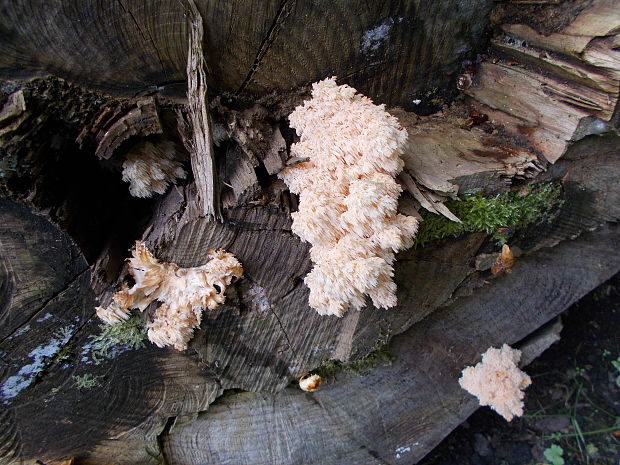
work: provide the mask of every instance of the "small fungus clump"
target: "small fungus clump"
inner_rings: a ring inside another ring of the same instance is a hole
[[[149,340],[160,347],[171,345],[178,350],[185,350],[195,328],[200,326],[203,308],[213,309],[225,301],[225,291],[234,278],[240,278],[244,272],[240,263],[232,254],[222,250],[210,251],[209,255],[210,261],[200,267],[182,268],[173,263],[162,263],[154,257],[143,243],[138,241],[129,260],[129,270],[136,284],[130,288],[125,286],[113,296],[112,302],[107,308],[97,307],[97,314],[105,323],[114,324],[129,318],[131,309],[136,308],[143,312],[155,299],[162,304],[156,309],[153,319],[147,324]]]
[[[122,180],[130,183],[129,188],[130,194],[135,197],[151,197],[153,193],[164,194],[170,183],[175,184],[177,180],[186,178],[186,173],[177,157],[177,153],[174,144],[168,141],[162,141],[157,144],[150,141],[141,141],[131,148],[123,164]]]
[[[290,123],[300,137],[300,141],[291,146],[291,156],[307,161],[285,168],[279,174],[292,192],[300,195],[299,210],[293,216],[292,231],[303,240],[313,244],[310,253],[314,268],[304,279],[310,290],[309,304],[321,314],[343,316],[349,307],[359,309],[365,305],[365,295],[370,296],[375,307],[389,308],[396,305],[396,286],[393,281],[395,253],[410,247],[418,225],[417,218],[397,214],[398,198],[402,189],[395,179],[403,168],[404,162],[400,157],[407,138],[407,131],[380,105],[373,104],[371,100],[347,85],[338,86],[334,78],[313,84],[312,98],[297,108],[289,117]]]
[[[299,382],[299,386],[301,390],[308,392],[314,392],[320,387],[322,380],[320,376],[316,374],[311,374],[313,375],[308,375],[300,378]]]
[[[460,386],[471,394],[477,397],[481,406],[489,406],[509,422],[514,416],[522,416],[524,406],[523,402],[524,394],[523,390],[531,384],[531,380],[529,376],[518,368],[517,364],[521,357],[521,352],[505,344],[501,349],[490,348],[482,355],[482,361],[473,367],[467,367],[462,371],[462,375],[459,381]]]

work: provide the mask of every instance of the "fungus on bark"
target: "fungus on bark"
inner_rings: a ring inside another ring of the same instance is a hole
[[[333,77],[313,84],[312,98],[297,108],[289,117],[290,123],[300,137],[300,141],[291,146],[291,157],[309,160],[286,168],[278,173],[292,192],[300,195],[299,211],[293,214],[293,232],[312,245],[310,252],[314,267],[304,280],[310,290],[309,304],[321,314],[343,316],[349,307],[358,309],[364,306],[366,295],[370,296],[375,307],[385,308],[397,305],[393,278],[394,253],[410,247],[418,225],[417,218],[397,214],[398,198],[402,189],[395,179],[405,165],[400,157],[407,138],[407,132],[396,119],[384,110],[384,105],[376,105],[369,99],[347,85],[338,86]]]
[[[136,283],[130,289],[125,285],[113,297],[112,303],[107,308],[97,307],[97,314],[105,323],[114,324],[130,317],[130,309],[136,308],[143,312],[154,300],[161,302],[152,320],[147,324],[149,340],[160,347],[171,345],[178,350],[185,350],[195,328],[200,325],[203,309],[213,309],[225,301],[225,291],[234,278],[240,278],[244,272],[240,263],[232,254],[222,250],[210,251],[209,255],[210,261],[200,267],[182,268],[173,263],[163,263],[156,259],[142,242],[137,241],[129,262],[129,270]]]
[[[481,406],[489,406],[509,422],[513,417],[523,415],[523,402],[524,394],[523,390],[531,384],[531,380],[529,376],[518,368],[517,364],[521,357],[521,351],[512,348],[505,343],[501,349],[489,348],[482,356],[482,361],[473,367],[469,366],[465,368],[459,381],[460,386],[471,394],[477,397]]]

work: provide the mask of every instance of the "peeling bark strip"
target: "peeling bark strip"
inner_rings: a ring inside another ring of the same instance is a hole
[[[189,118],[192,132],[192,136],[189,146],[191,164],[196,184],[200,211],[201,215],[221,220],[219,195],[213,150],[210,122],[207,106],[207,100],[206,65],[203,50],[203,19],[194,1],[188,0],[191,15],[190,36],[188,53],[187,74],[188,89],[187,93]]]

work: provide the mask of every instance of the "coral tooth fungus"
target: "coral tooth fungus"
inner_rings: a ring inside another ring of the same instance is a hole
[[[290,123],[301,139],[291,147],[291,156],[309,161],[285,168],[279,175],[293,192],[300,195],[299,211],[293,214],[293,232],[303,240],[312,244],[311,255],[314,267],[304,280],[310,290],[310,305],[321,314],[342,316],[350,307],[359,309],[365,305],[365,295],[370,296],[375,306],[386,308],[396,305],[396,286],[393,281],[394,254],[411,246],[418,224],[416,218],[397,214],[397,206],[401,188],[394,178],[403,170],[404,163],[400,157],[407,139],[407,131],[400,126],[396,118],[385,111],[383,105],[376,105],[369,99],[347,85],[338,86],[334,79],[330,78],[314,84],[311,99],[295,109],[289,117]]]

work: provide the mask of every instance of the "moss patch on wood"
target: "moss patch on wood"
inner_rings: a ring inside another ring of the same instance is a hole
[[[451,236],[455,237],[465,233],[478,232],[484,232],[492,236],[498,245],[502,245],[518,230],[534,224],[550,222],[556,217],[563,202],[561,185],[557,183],[548,183],[531,186],[527,186],[491,197],[485,197],[479,193],[465,196],[461,199],[448,201],[446,205],[463,223],[457,223],[437,214],[426,212],[422,213],[423,219],[415,241],[415,245],[422,245],[431,241]]]
[[[391,365],[394,359],[389,350],[389,345],[383,337],[365,357],[347,362],[343,362],[336,360],[326,360],[317,370],[312,371],[322,377],[322,379],[327,381],[335,378],[338,373],[344,372],[362,375],[375,368],[380,365]]]

